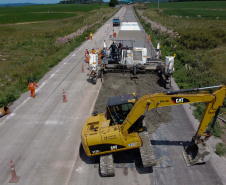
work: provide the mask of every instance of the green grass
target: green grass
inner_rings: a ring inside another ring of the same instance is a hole
[[[193,8],[202,9],[200,8],[205,9],[226,9],[226,2],[224,1],[195,1],[191,2],[160,2],[159,4],[159,8],[164,8],[164,9],[168,8],[175,9],[185,9],[190,8],[195,9]],[[149,3],[148,6],[150,8],[157,8],[158,6],[158,4],[156,3]]]
[[[175,39],[163,34],[160,34],[158,30],[150,27],[151,25],[145,23],[141,18],[140,20],[146,32],[152,36],[152,42],[155,47],[159,41],[162,47],[161,49],[163,58],[167,55],[171,55],[176,54],[175,63],[175,71],[173,76],[180,89],[187,89],[197,87],[204,87],[223,84],[226,84],[226,55],[225,51],[226,47],[226,20],[214,20],[216,15],[212,15],[209,19],[200,19],[174,18],[154,8],[147,8],[146,5],[140,5],[140,9],[144,11],[143,15],[149,19],[179,33],[180,37]],[[187,11],[187,4],[193,5],[193,9],[197,4],[197,8],[202,4],[207,8],[211,8],[210,5],[219,2],[213,2],[205,4],[206,2],[193,3],[193,2],[176,3],[176,5],[181,6],[181,11]],[[205,110],[205,105],[201,104],[196,104],[196,109],[194,114],[200,120]],[[220,137],[224,134],[220,125],[217,122],[213,132],[216,137]],[[222,108],[222,112],[226,112],[226,108]],[[166,3],[168,6],[174,3]],[[189,68],[184,67],[189,65]],[[191,13],[193,10],[191,7]],[[226,2],[222,2],[226,4]]]
[[[197,17],[197,15],[201,15],[201,18],[210,19],[216,19],[216,18],[220,20],[226,20],[226,10],[217,10],[199,9],[167,9],[162,12],[165,14],[170,15],[174,15],[184,17],[186,17],[199,19],[201,19]]]
[[[201,18],[210,19],[216,19],[216,17],[220,17],[218,19],[222,20],[226,20],[226,2],[222,1],[209,1],[201,2],[203,1],[199,1],[195,2],[185,2],[165,3],[167,2],[160,3],[159,9],[163,9],[163,13],[166,15],[174,15],[184,17],[188,16],[189,18],[193,18],[200,19],[196,16],[201,14]],[[148,4],[149,9],[150,8],[157,8],[157,3],[152,3]]]
[[[216,146],[216,153],[220,156],[224,156],[226,153],[226,144],[224,143],[218,143]]]
[[[55,4],[51,5],[33,5],[29,6],[11,7],[4,7],[0,8],[0,24],[18,23],[27,22],[41,21],[50,20],[62,19],[65,18],[72,17],[76,16],[80,12],[86,12],[91,11],[96,9],[105,8],[107,7],[107,5],[95,4],[90,4],[86,5],[76,4],[66,5],[58,4]]]
[[[32,23],[0,26],[0,63],[1,61],[0,70],[0,107],[5,106],[9,103],[17,99],[22,93],[27,91],[27,87],[29,79],[33,79],[37,82],[53,67],[57,64],[72,51],[82,43],[89,34],[90,30],[94,33],[103,23],[116,13],[117,9],[108,7],[100,9],[92,10],[92,13],[88,12],[80,12],[78,16],[74,16],[70,18],[63,19],[52,21],[47,21]],[[74,32],[86,25],[90,25],[98,20],[101,21],[101,24],[97,24],[87,31],[82,35],[75,38],[66,44],[56,45],[55,44],[57,38],[66,36]],[[58,5],[63,7],[65,5]]]

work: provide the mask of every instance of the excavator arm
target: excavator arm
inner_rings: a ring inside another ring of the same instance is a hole
[[[220,89],[211,94],[206,92],[202,92],[194,94],[190,93],[189,95],[183,92],[188,92],[211,88],[211,87],[202,88],[198,89],[193,89],[163,93],[157,93],[150,95],[146,95],[141,98],[137,101],[125,120],[122,124],[120,129],[122,133],[126,136],[128,132],[131,127],[141,116],[145,114],[146,111],[159,107],[163,107],[191,103],[203,102],[207,103],[205,112],[201,121],[199,125],[198,129],[189,146],[187,146],[183,152],[184,157],[186,162],[188,166],[198,163],[202,163],[210,159],[211,154],[209,149],[205,141],[209,138],[210,134],[202,135],[217,111],[218,113],[220,108],[223,104],[223,102],[226,95],[226,85],[216,87],[221,87]],[[205,138],[204,140],[202,137],[203,135]]]
[[[121,127],[121,131],[124,133],[128,132],[128,130],[145,112],[145,111],[160,107],[164,107],[169,106],[185,104],[189,103],[206,102],[207,104],[206,109],[201,122],[200,123],[198,130],[197,135],[202,135],[211,120],[219,107],[223,106],[223,101],[226,95],[226,86],[222,86],[220,89],[215,92],[211,94],[207,93],[208,92],[203,92],[196,94],[171,94],[171,92],[167,93],[157,93],[150,95],[146,95],[141,98],[137,101],[125,120],[122,124]],[[178,93],[180,92],[179,90]]]

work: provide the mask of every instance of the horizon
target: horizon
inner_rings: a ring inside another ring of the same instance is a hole
[[[42,4],[57,4],[61,1],[59,0],[1,0],[0,4],[20,4],[27,3]]]
[[[28,3],[28,0],[23,1],[19,0],[11,0],[13,1],[5,0],[0,0],[4,2],[0,2],[0,5],[9,4],[23,4],[27,3],[38,4],[57,4],[62,0],[48,0],[46,3],[46,0],[30,0]],[[102,0],[105,2],[109,2],[111,0]]]

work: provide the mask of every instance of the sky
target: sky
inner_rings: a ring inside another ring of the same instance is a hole
[[[0,0],[0,4],[16,3],[30,3],[45,4],[55,4],[60,2],[60,0]]]

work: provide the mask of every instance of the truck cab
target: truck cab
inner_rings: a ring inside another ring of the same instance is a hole
[[[113,26],[120,26],[120,21],[119,17],[115,17],[114,19],[113,17]]]

